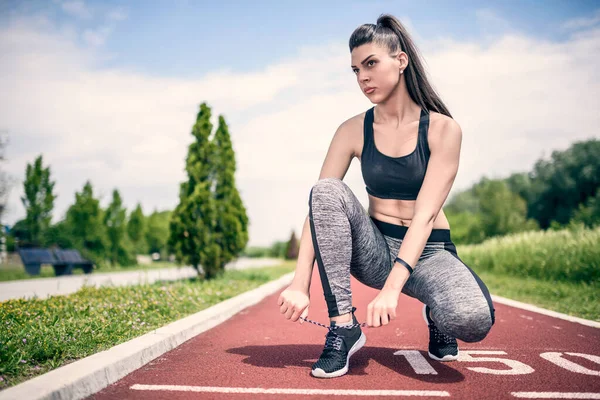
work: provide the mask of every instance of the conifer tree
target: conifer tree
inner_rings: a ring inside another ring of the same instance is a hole
[[[135,259],[132,254],[131,244],[127,236],[126,225],[126,210],[122,205],[122,200],[118,190],[114,189],[111,203],[105,211],[104,222],[106,228],[109,246],[109,259],[112,265],[121,265],[125,266],[135,264]]]
[[[246,246],[248,241],[248,219],[247,214],[235,182],[236,160],[227,125],[223,116],[219,116],[219,124],[213,140],[216,157],[216,161],[214,165],[215,199],[217,212],[216,216],[215,239],[222,252],[220,261],[219,272],[224,271],[225,264],[237,258]]]
[[[206,279],[214,278],[217,274],[217,267],[220,263],[220,250],[214,239],[215,211],[215,205],[211,190],[212,185],[211,176],[212,163],[214,162],[214,152],[209,139],[212,129],[212,125],[210,121],[211,111],[206,103],[202,103],[192,130],[192,134],[195,140],[189,145],[185,169],[189,179],[180,185],[179,203],[172,214],[170,222],[170,234],[168,242],[169,250],[175,254],[177,262],[191,265],[200,272],[200,266],[204,272],[199,275]]]
[[[105,226],[103,221],[104,213],[99,204],[99,199],[94,198],[92,183],[88,180],[80,193],[75,192],[75,203],[69,207],[66,213],[65,224],[65,228],[74,247],[79,250],[84,257],[90,259],[98,266],[102,266],[107,255],[109,245]]]
[[[130,239],[135,250],[136,254],[143,254],[147,253],[147,245],[145,237],[146,229],[146,221],[142,209],[141,204],[138,203],[136,208],[131,214],[129,219],[127,223],[127,232]]]
[[[26,174],[24,182],[24,197],[21,198],[22,203],[26,210],[25,224],[27,236],[26,240],[30,246],[45,246],[45,235],[51,223],[53,206],[56,196],[53,192],[55,182],[50,181],[50,167],[43,168],[43,158],[40,154],[32,165],[28,163],[26,167]]]
[[[299,243],[294,231],[292,231],[291,237],[289,241],[288,242],[286,252],[286,259],[296,259],[298,258],[299,248]]]

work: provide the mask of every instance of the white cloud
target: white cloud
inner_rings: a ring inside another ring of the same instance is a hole
[[[587,17],[574,18],[566,21],[560,26],[564,30],[571,30],[584,29],[592,27],[600,23],[600,9],[597,9],[591,16]]]
[[[67,13],[78,18],[84,19],[88,19],[92,18],[92,14],[91,10],[87,7],[83,1],[65,1],[61,3],[62,10]]]
[[[121,21],[127,19],[127,12],[122,8],[117,8],[113,10],[112,10],[107,14],[107,18],[112,21]]]
[[[0,66],[0,91],[10,94],[0,99],[0,128],[8,129],[12,144],[7,148],[8,170],[22,182],[26,165],[42,152],[57,184],[56,219],[60,218],[88,178],[103,197],[103,207],[108,204],[112,190],[118,187],[129,210],[141,201],[145,212],[176,206],[179,183],[185,179],[184,160],[191,137],[190,132],[200,103],[206,100],[213,110],[213,123],[223,113],[229,125],[238,165],[237,181],[250,218],[251,245],[265,245],[288,238],[292,228],[299,235],[308,209],[308,193],[315,182],[334,131],[342,121],[372,106],[359,90],[351,70],[346,40],[311,48],[299,47],[297,55],[252,73],[234,73],[229,70],[216,70],[197,80],[147,76],[119,69],[99,70],[94,66],[101,53],[76,47],[73,30],[58,30],[48,24],[18,19],[0,32],[0,53],[9,55]],[[416,42],[425,58],[431,81],[464,131],[460,168],[453,191],[465,188],[483,175],[504,176],[515,171],[529,171],[537,158],[556,149],[564,149],[574,141],[598,136],[600,80],[597,71],[600,55],[600,29],[575,33],[570,39],[559,43],[510,34],[485,43],[459,42],[448,38],[425,40],[415,32]],[[365,206],[368,202],[358,163],[355,159],[345,179]],[[23,188],[21,183],[12,191],[6,223],[13,223],[25,215],[19,200]]]

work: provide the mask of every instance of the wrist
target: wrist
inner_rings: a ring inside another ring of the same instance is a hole
[[[393,290],[398,292],[402,292],[401,291],[404,285],[410,276],[409,272],[402,264],[395,263],[393,268],[388,277],[384,285],[383,289]]]
[[[413,273],[413,269],[406,261],[399,257],[396,257],[395,261],[394,262],[394,267],[398,265],[400,265],[407,269],[410,275],[411,274]]]
[[[302,281],[296,281],[294,279],[290,285],[291,289],[309,293],[310,288],[310,282]]]

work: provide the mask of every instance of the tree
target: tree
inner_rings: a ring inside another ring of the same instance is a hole
[[[142,209],[141,205],[138,203],[137,207],[131,214],[127,224],[127,229],[128,235],[134,247],[136,254],[147,254],[146,231],[146,221]]]
[[[292,229],[292,233],[290,239],[287,244],[286,253],[285,259],[296,259],[298,258],[299,248],[299,243],[294,231]]]
[[[173,212],[170,222],[170,234],[168,242],[169,251],[174,252],[177,262],[190,264],[200,272],[200,265],[203,269],[202,278],[210,279],[216,276],[220,262],[220,249],[214,239],[215,223],[215,203],[211,191],[211,165],[214,161],[214,152],[209,140],[213,125],[210,123],[211,111],[206,103],[202,103],[192,130],[192,134],[195,140],[189,145],[186,161],[186,170],[189,180],[180,184],[179,203]]]
[[[169,236],[169,220],[170,222],[172,211],[167,211],[159,212],[155,210],[147,219],[147,227],[145,236],[149,253],[153,253],[157,252],[161,254],[161,258],[167,258],[167,244]]]
[[[25,223],[28,237],[26,238],[30,246],[44,246],[45,242],[44,237],[50,225],[52,217],[52,212],[56,196],[53,192],[55,183],[50,180],[50,167],[43,168],[43,164],[42,155],[39,155],[32,165],[28,163],[26,167],[26,174],[24,184],[24,197],[20,198],[26,210]]]
[[[592,139],[581,142],[576,142],[565,151],[553,151],[550,160],[539,160],[535,165],[532,175],[533,201],[529,205],[530,209],[528,214],[537,220],[542,228],[547,228],[553,220],[564,225],[569,221],[580,204],[585,203],[589,197],[593,197],[600,186],[600,140]]]
[[[99,200],[94,197],[92,183],[88,180],[80,193],[76,192],[74,204],[70,206],[66,213],[65,224],[65,228],[72,242],[72,246],[79,250],[83,256],[93,261],[96,265],[100,267],[104,264],[109,245],[103,220],[104,214],[99,204]]]
[[[114,189],[112,200],[106,211],[104,217],[104,224],[106,228],[109,246],[108,256],[112,265],[123,265],[123,266],[135,264],[135,258],[132,254],[132,248],[127,236],[126,214],[126,210],[122,205],[122,200],[118,190]]]
[[[532,220],[526,220],[526,203],[521,197],[510,191],[507,183],[502,180],[491,180],[484,177],[475,187],[475,192],[479,200],[479,217],[481,221],[481,228],[485,233],[485,237],[497,236],[526,230],[537,229],[537,224]]]
[[[598,189],[595,196],[589,198],[585,204],[580,204],[577,209],[574,213],[573,217],[570,222],[575,223],[580,223],[589,228],[592,228],[596,226],[600,225],[600,189]]]
[[[235,174],[236,166],[235,155],[230,138],[227,125],[223,117],[219,115],[219,124],[212,143],[215,156],[215,160],[213,172],[215,184],[215,203],[216,211],[215,242],[221,250],[220,265],[217,266],[217,274],[221,274],[224,270],[225,264],[237,258],[246,246],[248,242],[248,219],[246,211],[235,183]]]
[[[0,222],[4,221],[3,220],[4,213],[6,209],[7,198],[11,188],[14,182],[12,178],[2,168],[0,171]],[[2,131],[0,138],[0,162],[4,163],[5,159],[4,152],[6,147],[8,143],[8,137]]]

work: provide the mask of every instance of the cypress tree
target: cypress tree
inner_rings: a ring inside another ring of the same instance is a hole
[[[126,228],[126,210],[122,205],[122,199],[117,189],[113,190],[113,198],[105,213],[104,222],[106,228],[109,245],[109,258],[112,265],[123,265],[123,266],[135,264],[135,259],[132,254],[131,244],[128,239]]]
[[[212,143],[214,148],[216,161],[214,165],[215,200],[217,213],[216,215],[215,240],[221,251],[220,265],[218,267],[218,273],[223,273],[225,264],[237,258],[246,246],[248,242],[248,226],[249,222],[247,214],[235,182],[236,160],[227,124],[223,116],[219,116],[219,124]]]
[[[289,260],[298,258],[299,248],[299,244],[298,240],[295,235],[295,232],[292,230],[291,238],[288,242],[286,252],[286,256],[285,258]]]
[[[211,166],[214,161],[214,152],[209,139],[212,129],[212,124],[210,123],[211,111],[206,103],[202,103],[195,122],[191,132],[195,140],[189,145],[185,169],[189,179],[180,185],[179,203],[172,214],[170,222],[170,234],[168,242],[169,250],[175,254],[177,262],[191,265],[199,271],[201,265],[204,273],[199,275],[206,279],[214,278],[216,270],[215,266],[220,264],[220,253],[219,248],[214,239],[215,211],[215,206],[211,191]]]
[[[103,221],[104,213],[99,204],[99,200],[94,197],[92,183],[88,180],[80,193],[75,192],[75,203],[69,207],[66,213],[65,224],[65,228],[74,247],[79,250],[84,257],[93,261],[97,266],[101,267],[106,259],[109,246],[106,230]]]
[[[55,183],[50,180],[50,167],[44,168],[41,154],[35,160],[33,165],[27,164],[26,169],[26,174],[24,182],[24,192],[25,196],[20,198],[26,210],[26,214],[25,223],[27,236],[26,241],[31,246],[45,246],[45,235],[49,228],[51,223],[53,206],[56,195],[52,193]]]
[[[127,232],[130,239],[134,247],[136,254],[147,254],[147,245],[145,237],[146,229],[146,221],[142,209],[141,205],[138,203],[137,207],[131,214],[127,224]]]

